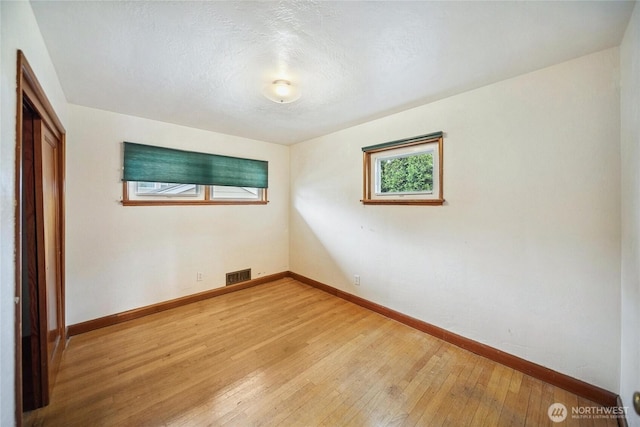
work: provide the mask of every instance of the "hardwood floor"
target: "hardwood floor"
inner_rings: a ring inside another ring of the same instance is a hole
[[[64,355],[49,406],[26,414],[25,425],[30,426],[338,426],[478,426],[511,425],[617,426],[614,419],[573,419],[571,407],[593,407],[598,405],[328,294],[288,278],[72,337]],[[570,414],[562,424],[553,424],[546,413],[553,402],[564,403]]]

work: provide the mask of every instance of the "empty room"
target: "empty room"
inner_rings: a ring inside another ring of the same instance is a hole
[[[11,1],[0,1],[0,236],[0,426],[640,426],[640,6],[634,1]]]

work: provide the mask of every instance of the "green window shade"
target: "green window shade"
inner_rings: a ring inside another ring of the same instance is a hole
[[[128,142],[124,142],[124,168],[123,181],[163,182],[172,183],[245,187],[268,188],[268,162],[264,161],[185,151]]]
[[[394,141],[374,145],[361,148],[363,152],[377,151],[381,149],[390,148],[419,141],[425,141],[431,139],[435,139],[439,138],[443,136],[443,131],[432,133],[415,137]]]

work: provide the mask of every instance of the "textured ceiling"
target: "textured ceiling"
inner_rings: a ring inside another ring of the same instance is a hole
[[[31,3],[66,96],[71,103],[203,129],[284,144],[295,143],[425,103],[620,44],[634,2],[561,1],[557,2],[402,2],[398,1],[354,2],[297,1],[263,2],[234,1],[196,2],[123,1],[117,2],[32,1]],[[264,85],[280,77],[299,85],[303,97],[291,104],[280,105],[266,99],[261,93]]]

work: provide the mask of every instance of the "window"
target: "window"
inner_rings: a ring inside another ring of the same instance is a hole
[[[267,204],[268,163],[264,161],[177,150],[124,142],[123,206],[141,205],[235,204]]]
[[[363,204],[403,204],[442,205],[444,201],[442,191],[442,145],[443,135],[441,131],[436,133],[370,146],[363,148],[364,163]]]
[[[179,184],[148,182],[124,182],[125,187],[123,205],[156,205],[160,204],[169,205],[202,204],[266,204],[266,189],[246,187],[216,186],[204,186],[192,184]]]

